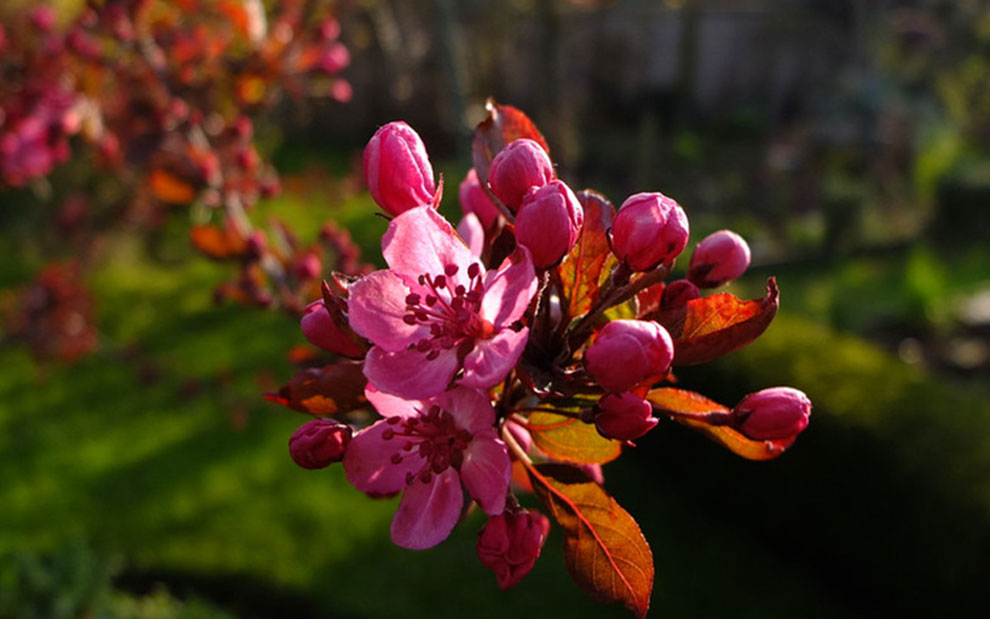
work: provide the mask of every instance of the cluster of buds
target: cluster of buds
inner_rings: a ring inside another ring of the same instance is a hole
[[[539,555],[550,523],[544,514],[521,508],[517,494],[532,490],[563,528],[569,570],[581,586],[599,599],[623,602],[641,617],[647,611],[653,563],[633,519],[604,492],[601,468],[668,417],[702,432],[745,457],[764,460],[780,455],[807,425],[811,402],[796,389],[775,388],[748,395],[733,409],[673,386],[673,366],[701,363],[740,348],[760,335],[776,313],[779,295],[772,279],[765,298],[743,301],[726,292],[703,297],[700,290],[720,286],[745,271],[750,252],[740,237],[725,230],[706,238],[696,247],[686,278],[664,283],[689,241],[688,217],[676,200],[657,192],[632,194],[616,211],[604,197],[592,191],[575,192],[557,177],[547,145],[528,118],[515,108],[490,104],[489,117],[475,130],[474,165],[458,189],[464,216],[456,228],[436,211],[442,192],[421,139],[406,123],[394,122],[379,129],[365,149],[364,170],[371,195],[391,218],[381,246],[387,267],[356,279],[335,278],[303,319],[302,328],[311,343],[347,359],[297,376],[271,399],[307,413],[330,417],[327,426],[306,423],[290,445],[294,460],[304,463],[340,460],[351,484],[372,496],[403,494],[390,531],[395,544],[415,550],[443,542],[463,515],[464,492],[489,517],[478,538],[478,556],[504,589],[521,581]],[[602,588],[602,569],[624,586]],[[362,384],[361,394],[342,383],[345,376]],[[601,568],[598,552],[617,559]],[[310,404],[330,401],[332,411]],[[340,426],[353,423],[353,437]]]

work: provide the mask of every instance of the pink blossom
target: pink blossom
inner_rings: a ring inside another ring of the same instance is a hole
[[[392,220],[382,242],[384,258],[391,269],[375,271],[351,286],[348,303],[350,325],[359,334],[375,343],[366,356],[364,373],[377,389],[406,398],[424,398],[439,394],[452,383],[485,390],[502,381],[521,356],[529,331],[519,323],[538,287],[530,255],[523,247],[505,260],[497,270],[487,272],[446,221],[428,205],[404,212]]]
[[[585,364],[589,372],[606,391],[617,392],[627,391],[642,383],[660,378],[669,370],[675,352],[671,337],[663,326],[655,321],[623,319],[611,321],[604,326],[595,340],[585,353]]]
[[[791,438],[805,429],[808,425],[811,409],[811,401],[802,391],[788,387],[776,387],[762,390],[748,395],[740,401],[732,411],[733,425],[746,436],[755,440],[775,440]]]
[[[357,434],[351,442],[344,458],[344,468],[349,481],[359,490],[377,496],[404,492],[391,526],[391,538],[397,545],[411,549],[427,549],[446,539],[460,518],[463,505],[462,483],[484,512],[490,515],[500,515],[505,508],[511,465],[506,447],[494,431],[495,414],[487,395],[477,390],[459,387],[424,400],[407,400],[381,392],[369,385],[365,395],[384,418]]]
[[[334,321],[322,300],[311,302],[305,309],[301,321],[301,330],[308,341],[319,348],[339,355],[356,358],[362,357],[364,351],[356,342],[352,340],[352,336],[341,330]]]
[[[698,245],[693,252],[687,277],[701,288],[717,288],[741,276],[749,266],[751,256],[749,246],[741,236],[729,230],[720,230],[705,237]]]
[[[461,206],[465,216],[472,213],[477,216],[482,225],[486,229],[491,229],[499,215],[498,209],[481,186],[475,169],[471,168],[460,185],[458,195]]]
[[[511,211],[517,210],[525,197],[532,187],[542,187],[554,179],[553,165],[547,153],[540,144],[533,140],[522,138],[512,142],[498,153],[492,162],[489,171],[489,178],[492,191]]]
[[[482,563],[495,573],[499,587],[504,590],[513,586],[531,571],[542,550],[542,546],[549,532],[550,524],[546,516],[539,512],[509,508],[505,513],[490,517],[479,534],[477,545],[478,556]]]
[[[309,469],[316,469],[323,468],[334,462],[338,462],[342,460],[352,437],[352,430],[349,426],[330,419],[320,419],[311,420],[302,425],[292,436],[289,441],[290,454],[294,461],[301,467]]]
[[[583,208],[572,190],[562,181],[556,180],[539,187],[531,188],[520,204],[516,220],[516,236],[518,243],[530,250],[536,268],[547,268],[559,262],[576,243],[583,225],[584,217]]]
[[[391,215],[396,215],[420,205],[433,204],[436,191],[432,167],[420,136],[404,122],[397,121],[386,124],[377,131],[366,146],[363,157],[363,170],[366,183],[375,202]]]
[[[661,263],[671,261],[683,251],[688,241],[689,227],[686,215],[676,201],[660,193],[637,193],[626,199],[616,214],[611,230],[613,250],[616,256],[634,271],[649,271]]]
[[[657,425],[658,420],[652,416],[652,407],[650,403],[629,392],[621,393],[608,393],[599,400],[598,407],[602,410],[595,418],[595,424],[598,431],[604,437],[627,441],[634,440],[643,436]]]
[[[699,288],[693,283],[686,279],[678,279],[666,285],[663,291],[661,301],[661,307],[666,308],[671,308],[685,305],[688,301],[700,298],[701,294]]]

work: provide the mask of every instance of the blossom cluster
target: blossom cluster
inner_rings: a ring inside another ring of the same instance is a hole
[[[601,465],[617,457],[667,417],[701,431],[747,458],[766,459],[780,454],[807,425],[812,403],[802,392],[784,386],[747,395],[732,409],[672,386],[672,365],[700,363],[744,346],[763,332],[777,310],[777,287],[771,279],[766,298],[743,302],[729,293],[701,295],[740,276],[750,263],[750,249],[740,236],[726,229],[706,237],[694,248],[685,277],[664,283],[690,242],[686,210],[673,199],[658,192],[634,193],[616,210],[598,193],[574,190],[558,177],[545,141],[529,120],[515,108],[490,104],[488,119],[475,130],[474,165],[458,188],[463,217],[455,227],[437,211],[442,191],[420,136],[404,122],[390,122],[375,133],[364,151],[364,173],[372,197],[391,219],[381,245],[387,267],[352,280],[335,275],[302,321],[303,332],[313,344],[346,359],[293,380],[271,399],[319,417],[303,425],[290,441],[291,456],[303,467],[314,468],[341,461],[349,482],[372,497],[402,495],[391,528],[392,541],[405,548],[424,549],[444,541],[465,514],[464,492],[488,518],[478,537],[478,556],[504,589],[518,583],[532,567],[549,530],[549,520],[539,510],[523,508],[518,495],[533,490],[563,528],[568,566],[580,586],[598,599],[622,601],[639,615],[645,614],[652,582],[652,559],[634,521],[604,492]],[[603,555],[626,589],[605,591],[594,570]],[[618,540],[608,536],[619,526],[631,534]],[[352,415],[354,409],[374,410],[371,418]]]
[[[343,103],[351,99],[351,85],[339,75],[351,62],[331,0],[286,0],[275,4],[254,0],[106,0],[77,7],[34,3],[28,8],[0,6],[0,189],[38,197],[61,205],[56,219],[57,233],[51,247],[42,248],[46,256],[72,255],[75,268],[84,269],[103,245],[101,238],[112,230],[155,231],[175,207],[194,206],[190,241],[203,255],[235,264],[238,275],[216,288],[214,296],[260,307],[279,306],[298,316],[313,297],[320,295],[320,273],[327,269],[358,274],[366,270],[347,231],[328,222],[315,243],[300,243],[289,227],[276,221],[262,230],[246,214],[259,199],[276,194],[282,186],[274,166],[265,161],[256,147],[256,119],[287,95],[296,100],[326,98]],[[36,303],[26,288],[4,319],[6,334],[30,341],[35,337],[29,326],[80,314],[68,303],[63,311],[49,306],[76,296],[52,295],[45,304]],[[96,345],[93,337],[80,347],[71,324],[55,324],[47,346],[31,346],[34,350],[69,362]],[[59,165],[73,160],[84,164],[49,182]]]

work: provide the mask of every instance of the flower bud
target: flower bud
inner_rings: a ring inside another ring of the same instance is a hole
[[[789,387],[777,387],[765,389],[747,396],[740,401],[732,411],[734,427],[744,435],[755,440],[773,440],[792,438],[808,426],[811,409],[811,401],[803,392]]]
[[[665,308],[682,306],[691,300],[700,298],[701,294],[699,288],[693,283],[686,279],[680,279],[667,284],[663,292],[661,300],[661,307]]]
[[[478,537],[477,550],[481,562],[495,573],[499,587],[504,590],[516,585],[524,576],[530,572],[541,552],[542,546],[549,532],[550,524],[548,518],[538,511],[514,510],[510,508],[502,514],[488,518]]]
[[[540,144],[533,140],[522,138],[512,142],[500,151],[492,161],[489,172],[489,181],[493,192],[511,211],[516,211],[531,188],[544,186],[554,178],[553,165],[547,153]]]
[[[472,213],[477,216],[483,227],[487,230],[491,229],[499,214],[498,209],[481,186],[475,169],[471,168],[460,185],[458,196],[463,211],[465,215]]]
[[[729,230],[721,230],[704,238],[695,249],[692,256],[687,277],[701,288],[717,288],[737,278],[745,272],[750,262],[750,250],[745,240],[737,234]]]
[[[349,50],[343,44],[336,42],[327,47],[323,52],[319,61],[319,68],[325,73],[329,75],[333,75],[340,72],[350,64],[351,58]]]
[[[624,319],[611,321],[604,326],[595,341],[585,352],[584,359],[588,371],[606,391],[615,392],[627,391],[642,383],[660,378],[667,373],[673,360],[674,350],[670,335],[664,327],[653,321]]]
[[[341,330],[334,321],[322,300],[319,300],[309,304],[305,309],[301,322],[301,329],[307,340],[314,345],[326,351],[343,356],[356,358],[362,356],[364,351],[353,341],[349,335]]]
[[[583,208],[572,190],[563,181],[553,181],[543,186],[531,189],[522,202],[516,217],[516,238],[519,244],[526,247],[531,253],[534,265],[537,269],[549,267],[559,262],[576,243],[584,220]]]
[[[294,266],[295,275],[301,280],[309,280],[317,278],[320,275],[322,267],[320,259],[314,252],[306,252],[298,258]]]
[[[674,259],[685,249],[689,235],[689,223],[683,210],[674,200],[659,193],[638,193],[627,198],[618,211],[612,225],[611,236],[613,253],[634,271],[638,272],[651,270],[660,264]]]
[[[404,122],[396,121],[381,127],[370,140],[364,151],[363,162],[364,177],[375,202],[391,215],[397,215],[416,206],[433,204],[436,189],[432,168],[424,145],[418,134]]]
[[[334,462],[341,461],[352,436],[352,430],[349,426],[330,419],[317,418],[309,421],[299,427],[289,440],[289,448],[291,457],[300,467],[308,469],[316,469],[323,468]]]
[[[47,33],[52,31],[57,21],[57,16],[55,11],[51,6],[45,5],[40,5],[32,9],[29,15],[29,20],[35,29],[42,33]]]
[[[603,437],[625,441],[631,441],[641,437],[654,428],[659,421],[652,416],[652,404],[627,391],[621,393],[608,393],[599,400],[598,407],[601,411],[595,418],[595,427]]]

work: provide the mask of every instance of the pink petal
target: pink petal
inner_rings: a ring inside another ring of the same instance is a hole
[[[464,375],[458,382],[459,385],[481,389],[488,389],[495,385],[503,379],[515,365],[524,350],[528,335],[528,328],[524,328],[517,332],[507,328],[501,331],[493,338],[489,340],[478,340],[474,348],[463,361]]]
[[[381,391],[377,389],[370,383],[365,387],[365,395],[369,401],[379,413],[384,417],[394,417],[407,418],[418,416],[422,410],[428,408],[429,404],[419,400],[405,399]]]
[[[434,276],[444,273],[444,267],[451,264],[459,267],[459,272],[451,279],[454,284],[468,284],[467,267],[475,260],[467,246],[458,237],[449,223],[429,206],[412,208],[394,218],[383,238],[382,245],[384,258],[392,270],[408,282],[414,282],[422,273]]]
[[[384,440],[383,432],[392,427],[383,419],[355,435],[348,446],[343,462],[346,475],[351,484],[362,492],[378,494],[390,494],[402,490],[406,485],[406,473],[417,473],[426,461],[415,452],[403,452],[403,439]],[[398,464],[394,464],[391,459],[394,453],[401,453],[402,459]]]
[[[463,241],[469,248],[471,253],[474,258],[480,258],[484,245],[484,229],[478,217],[473,213],[467,213],[458,225],[456,231]]]
[[[495,413],[487,394],[474,389],[455,387],[441,395],[437,400],[438,404],[452,415],[457,426],[473,434],[491,429],[495,421]]]
[[[348,301],[348,316],[351,327],[359,334],[375,343],[379,347],[389,351],[402,350],[421,339],[429,337],[429,329],[421,325],[408,325],[402,319],[406,312],[405,298],[409,294],[409,290],[402,280],[390,271],[378,270],[366,276],[351,286]]]
[[[485,512],[490,515],[500,515],[504,510],[511,472],[511,464],[505,444],[495,436],[494,430],[480,435],[475,435],[464,453],[464,460],[460,470],[462,480],[471,494]]]
[[[485,283],[481,314],[497,327],[505,326],[519,319],[525,312],[537,289],[538,284],[530,254],[524,247],[519,247],[516,252],[505,259],[496,272],[487,274]]]
[[[442,351],[438,357],[427,361],[425,353],[413,350],[405,350],[390,352],[375,346],[368,351],[365,361],[364,374],[378,390],[409,399],[423,399],[438,395],[446,389],[460,365],[455,350]]]
[[[418,479],[406,489],[391,525],[391,536],[394,543],[407,549],[418,550],[432,547],[446,539],[458,521],[463,503],[463,494],[458,474],[453,468],[433,477],[429,483],[424,483]]]

